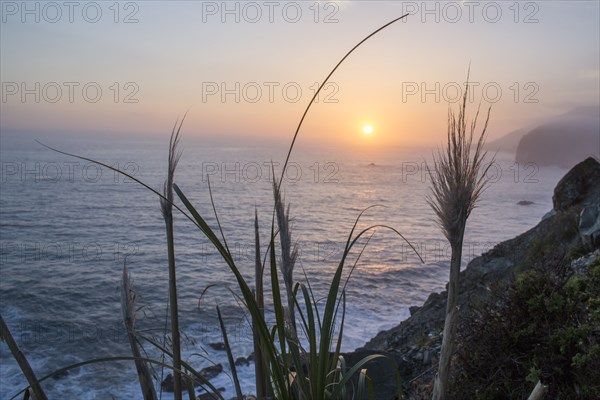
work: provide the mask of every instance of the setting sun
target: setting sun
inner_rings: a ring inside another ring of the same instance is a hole
[[[373,127],[370,125],[365,125],[363,128],[363,133],[367,135],[368,135],[372,134],[373,130]]]

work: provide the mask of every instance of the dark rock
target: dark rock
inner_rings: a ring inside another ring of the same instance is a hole
[[[206,393],[199,395],[197,398],[197,400],[216,400],[221,398],[218,395],[210,393]],[[218,388],[217,390],[222,393],[225,392],[225,388],[221,387],[222,388]]]
[[[243,357],[238,357],[235,361],[234,363],[236,366],[240,366],[245,365],[245,366],[249,365],[249,362],[247,358]]]
[[[432,356],[433,350],[425,350],[424,353],[423,363],[426,365],[430,365],[432,360]]]
[[[168,374],[166,378],[161,382],[161,388],[166,392],[174,392],[174,379],[172,375],[170,374]]]
[[[247,361],[250,362],[254,362],[255,360],[255,355],[253,351],[247,358]]]
[[[214,378],[220,374],[223,370],[223,367],[220,363],[215,365],[211,366],[201,369],[200,373],[203,377],[209,380]],[[168,374],[166,378],[161,382],[161,388],[166,392],[174,392],[174,380],[172,374]],[[213,397],[209,397],[206,399],[210,399]]]
[[[411,306],[410,308],[409,306],[409,311],[411,316],[415,314],[420,308],[421,307],[415,306]]]
[[[600,204],[592,204],[583,208],[579,217],[579,224],[578,228],[584,244],[589,247],[595,247],[600,246]]]
[[[556,214],[556,210],[553,209],[549,211],[542,216],[542,220],[544,220],[553,216]]]
[[[521,200],[517,202],[517,206],[518,205],[526,206],[534,204],[534,202],[526,200]]]
[[[554,190],[553,201],[553,206],[556,211],[562,211],[583,201],[583,199],[588,199],[596,201],[600,200],[600,163],[591,157],[589,157],[575,166],[561,179]]]
[[[223,373],[223,367],[221,363],[204,368],[200,371],[200,374],[207,379],[212,379],[219,375],[222,371]]]
[[[222,342],[216,342],[214,343],[209,343],[209,345],[212,349],[220,351],[222,351],[226,350],[225,344]]]

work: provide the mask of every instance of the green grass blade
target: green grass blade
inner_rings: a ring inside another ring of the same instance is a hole
[[[229,248],[221,225],[219,220],[218,215],[214,201],[212,190],[210,182],[210,177],[211,176],[207,175],[207,180],[209,192],[211,203],[215,217],[219,230],[220,231],[224,246],[227,250],[229,253]]]
[[[402,19],[406,18],[409,14],[407,13],[385,24],[374,31],[363,39],[344,55],[336,65],[329,73],[315,92],[304,112],[297,126],[282,170],[282,174],[279,182],[282,182],[285,175],[285,171],[287,166],[300,129],[310,108],[315,101],[323,87],[338,68],[355,50],[372,37],[384,29]]]

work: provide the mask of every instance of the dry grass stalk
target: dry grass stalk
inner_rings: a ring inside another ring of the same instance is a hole
[[[452,250],[445,322],[438,371],[435,378],[433,399],[442,400],[446,397],[451,360],[455,342],[458,311],[457,304],[459,285],[459,277],[462,255],[462,248],[466,221],[489,182],[486,173],[492,162],[485,164],[486,153],[483,149],[490,113],[489,108],[483,128],[471,157],[473,136],[476,129],[479,109],[469,127],[466,121],[466,107],[468,88],[467,82],[458,116],[450,109],[448,116],[447,146],[445,151],[440,150],[434,157],[433,171],[428,168],[432,181],[432,194],[428,196],[427,201],[436,214],[439,226],[450,244]]]
[[[287,319],[289,323],[291,331],[291,337],[296,337],[296,325],[294,305],[293,284],[293,272],[298,252],[297,246],[292,244],[291,228],[290,223],[290,207],[285,208],[285,201],[282,196],[280,191],[280,187],[274,179],[273,185],[275,204],[275,208],[280,240],[282,257],[281,270],[286,291],[287,303]]]
[[[39,400],[47,400],[45,393],[38,382],[37,378],[25,356],[18,346],[11,333],[2,316],[0,314],[0,341],[6,341],[7,344],[16,361],[27,380],[33,392],[34,399]]]
[[[156,400],[157,397],[152,378],[147,363],[139,359],[142,355],[139,349],[135,329],[136,318],[137,314],[136,305],[136,294],[133,286],[133,282],[129,273],[125,261],[123,271],[121,294],[121,302],[123,318],[133,356],[136,358],[135,363],[139,381],[144,400]]]

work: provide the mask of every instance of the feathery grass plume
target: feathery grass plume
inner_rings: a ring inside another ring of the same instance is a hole
[[[133,282],[127,268],[126,261],[124,262],[121,293],[121,302],[123,318],[132,352],[133,357],[136,358],[135,363],[139,381],[144,400],[156,400],[157,397],[152,378],[146,362],[141,360],[142,356],[138,346],[138,341],[136,335],[135,326],[137,313],[136,306],[136,294],[133,286]]]
[[[20,368],[27,380],[31,388],[35,400],[48,400],[38,380],[27,359],[18,346],[11,333],[2,316],[0,314],[0,341],[6,341],[7,345]],[[28,390],[25,391],[25,397],[29,394]]]
[[[483,128],[471,157],[473,136],[475,131],[479,114],[479,108],[471,124],[467,126],[466,115],[466,107],[468,88],[468,77],[458,116],[449,108],[448,117],[447,148],[434,155],[433,171],[427,166],[432,182],[432,194],[427,196],[427,201],[436,214],[439,226],[450,244],[452,253],[451,258],[445,321],[438,370],[435,379],[433,394],[433,400],[443,400],[446,395],[452,354],[454,349],[458,311],[457,302],[459,287],[459,276],[462,254],[463,239],[467,220],[489,182],[487,172],[493,160],[486,163],[486,153],[483,149],[491,108],[489,108]]]
[[[180,122],[174,125],[170,138],[168,160],[168,174],[164,186],[163,197],[160,198],[161,211],[165,221],[166,227],[169,270],[169,298],[173,356],[174,400],[182,400],[181,369],[181,355],[177,292],[175,261],[173,217],[173,181],[176,168],[182,152],[177,150],[180,137],[180,131],[185,118],[185,114]]]
[[[293,272],[298,252],[297,245],[293,245],[292,241],[290,221],[290,204],[286,209],[285,204],[285,200],[282,196],[280,190],[280,186],[274,178],[273,183],[273,188],[275,204],[275,208],[279,233],[282,257],[282,262],[280,267],[286,291],[287,303],[287,321],[289,322],[291,333],[290,337],[296,338],[296,324],[294,307],[293,278]]]

